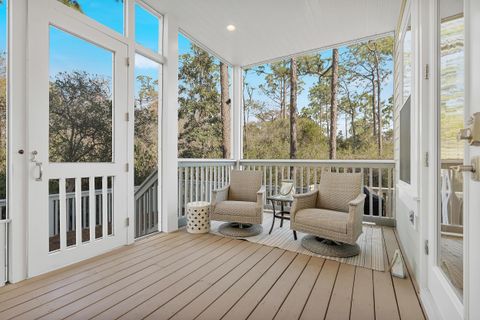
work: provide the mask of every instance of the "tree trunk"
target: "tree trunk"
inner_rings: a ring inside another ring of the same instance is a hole
[[[231,159],[231,121],[230,106],[229,87],[228,66],[221,62],[220,63],[220,74],[221,96],[221,108],[222,130],[222,143],[223,159]]]
[[[298,82],[297,65],[296,58],[291,58],[290,77],[290,159],[297,159],[297,100]]]
[[[352,110],[351,115],[351,119],[352,137],[352,153],[355,154],[356,146],[356,134],[355,119],[355,110]]]
[[[287,89],[286,80],[282,80],[282,86],[281,103],[281,119],[286,119],[286,99]]]
[[[372,93],[371,97],[372,109],[373,129],[373,135],[374,139],[376,138],[377,134],[377,124],[376,119],[377,121],[376,114],[376,87],[375,76],[373,73],[371,76]]]
[[[377,123],[378,127],[377,134],[377,140],[378,154],[379,158],[382,155],[383,151],[382,123],[381,110],[381,88],[380,83],[381,85],[380,76],[378,52],[375,44],[375,50],[374,54],[375,58],[376,80],[377,94]]]
[[[338,83],[338,49],[332,49],[332,68],[331,91],[330,129],[329,150],[329,159],[336,159],[336,155],[337,143],[336,139],[337,133],[337,119],[338,107],[337,103]]]

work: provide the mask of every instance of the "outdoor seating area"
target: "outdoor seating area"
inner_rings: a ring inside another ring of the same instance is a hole
[[[114,319],[349,320],[480,320],[480,257],[476,244],[480,243],[480,111],[480,44],[480,0],[473,0],[93,0],[0,0],[0,319]]]

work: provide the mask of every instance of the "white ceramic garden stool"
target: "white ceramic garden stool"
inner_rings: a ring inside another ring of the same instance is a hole
[[[191,202],[187,203],[187,233],[208,233],[210,230],[210,219],[209,215],[210,209],[210,202],[198,201],[200,202]]]

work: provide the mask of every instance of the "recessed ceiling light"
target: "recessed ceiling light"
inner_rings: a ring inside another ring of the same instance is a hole
[[[236,27],[234,25],[230,24],[231,25],[227,25],[227,27],[226,27],[228,31],[235,31],[236,29]]]

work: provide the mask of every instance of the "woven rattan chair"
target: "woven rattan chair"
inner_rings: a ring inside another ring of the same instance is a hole
[[[263,229],[261,225],[263,221],[263,209],[265,189],[262,186],[262,173],[258,171],[248,171],[232,170],[230,178],[230,184],[221,189],[212,191],[212,198],[210,214],[211,220],[224,221],[229,222],[220,226],[219,232],[225,235],[236,237],[242,237],[253,236],[261,233]]]
[[[318,190],[303,194],[295,195],[291,211],[291,229],[311,235],[302,238],[302,244],[305,248],[318,254],[344,257],[359,254],[359,248],[356,242],[362,231],[363,211],[365,196],[362,192],[362,175],[358,173],[337,173],[323,172]]]

